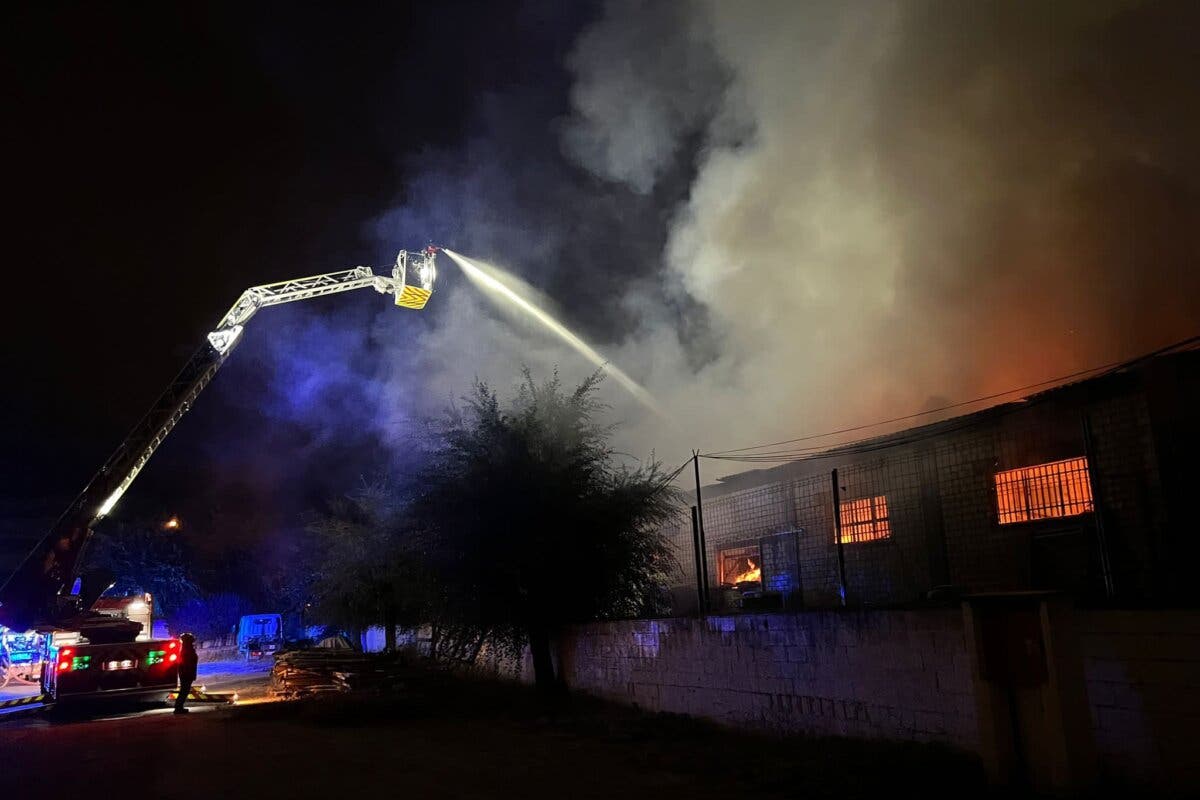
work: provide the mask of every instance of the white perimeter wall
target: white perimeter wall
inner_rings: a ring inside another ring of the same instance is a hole
[[[651,710],[687,713],[730,724],[778,731],[945,742],[970,751],[978,748],[975,707],[961,611],[954,610],[845,613],[820,612],[605,623],[575,628],[563,644],[561,660],[565,679],[570,687],[633,703]]]
[[[559,643],[560,666],[568,687],[653,710],[689,714],[736,726],[768,730],[943,743],[976,753],[980,746],[970,661],[960,609],[936,610],[798,613],[600,623],[572,628]],[[1193,611],[1103,611],[1077,611],[1075,617],[1102,780],[1180,791],[1200,791],[1200,613]],[[494,663],[489,668],[512,675],[512,667]],[[528,656],[520,678],[532,680]]]

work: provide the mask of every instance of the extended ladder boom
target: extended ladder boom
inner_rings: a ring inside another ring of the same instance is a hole
[[[436,274],[434,247],[415,253],[400,252],[391,277],[374,275],[369,266],[253,287],[242,294],[163,393],[0,590],[0,624],[18,631],[89,609],[95,598],[63,593],[78,572],[80,558],[93,525],[109,513],[236,346],[246,323],[260,308],[370,287],[395,297],[396,305],[416,309],[423,308],[431,293]]]

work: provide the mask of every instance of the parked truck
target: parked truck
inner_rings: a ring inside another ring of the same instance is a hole
[[[241,617],[238,625],[236,638],[239,654],[247,661],[272,656],[284,647],[284,632],[282,615],[269,614],[254,614]]]

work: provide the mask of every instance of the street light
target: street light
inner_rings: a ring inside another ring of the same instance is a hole
[[[182,525],[181,521],[178,517],[173,515],[162,523],[162,529],[166,531],[176,531],[181,529]]]

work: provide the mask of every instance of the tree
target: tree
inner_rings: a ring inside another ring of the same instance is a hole
[[[317,614],[327,621],[351,629],[360,629],[376,624],[384,625],[387,650],[393,651],[396,645],[395,632],[397,624],[415,625],[425,621],[430,614],[426,588],[427,576],[412,545],[412,526],[407,507],[385,481],[364,482],[357,490],[330,503],[326,512],[314,516],[307,527],[308,532],[316,537],[313,547],[316,557],[309,588],[313,595]]]
[[[441,614],[463,625],[491,633],[495,639],[517,651],[527,643],[533,658],[537,685],[543,689],[556,685],[550,639],[566,624],[605,618],[637,616],[650,608],[675,561],[661,529],[679,511],[678,497],[657,462],[634,467],[620,464],[609,442],[611,429],[594,420],[604,408],[597,400],[598,372],[570,392],[564,392],[558,376],[538,385],[526,369],[524,381],[509,406],[502,408],[495,392],[483,383],[477,383],[463,410],[449,412],[429,465],[424,471],[413,514],[423,526],[426,556],[435,580]]]
[[[168,616],[199,595],[198,589],[189,577],[184,549],[176,536],[165,533],[150,525],[119,523],[104,532],[97,532],[89,543],[86,558],[86,570],[107,570],[116,578],[110,593],[119,596],[126,596],[148,592],[152,594],[159,615]]]
[[[169,615],[172,630],[177,633],[190,632],[204,639],[228,635],[234,630],[240,618],[255,611],[253,604],[242,595],[232,592],[219,592],[190,599],[180,608]]]

